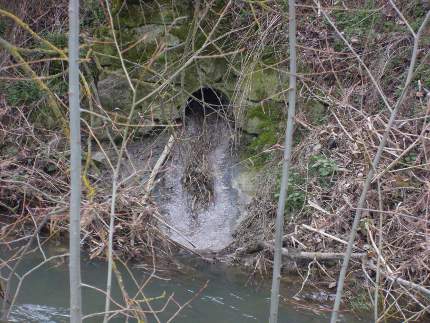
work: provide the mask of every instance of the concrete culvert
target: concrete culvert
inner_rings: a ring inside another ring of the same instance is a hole
[[[214,161],[210,159],[214,152],[221,143],[230,139],[226,135],[229,128],[229,106],[227,98],[224,94],[217,90],[208,87],[204,87],[192,93],[184,108],[184,133],[181,145],[181,151],[183,152],[184,168],[182,179],[182,184],[191,197],[190,204],[192,211],[200,211],[208,208],[210,204],[214,201],[214,187],[215,175],[212,165]]]
[[[185,117],[195,116],[203,118],[204,117],[211,116],[228,117],[229,110],[228,107],[229,106],[227,97],[220,91],[213,89],[209,87],[203,87],[193,93],[187,101],[185,108]]]

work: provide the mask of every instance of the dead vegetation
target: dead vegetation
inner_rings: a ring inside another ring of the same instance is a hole
[[[66,238],[68,229],[68,213],[67,206],[69,190],[68,186],[69,180],[67,163],[68,151],[61,147],[61,142],[57,135],[35,129],[27,119],[24,107],[19,114],[13,113],[11,108],[4,108],[1,120],[3,126],[8,125],[7,129],[3,128],[1,133],[4,139],[3,153],[8,157],[2,159],[0,165],[0,209],[2,213],[1,241],[13,241],[21,235],[25,236],[47,217],[48,221],[42,231],[48,238]],[[149,197],[144,195],[142,185],[135,183],[121,187],[118,192],[116,217],[118,221],[116,225],[115,248],[116,255],[122,258],[133,258],[151,254],[154,246],[167,247],[168,242],[159,228],[157,219],[161,218],[157,207]],[[85,190],[82,208],[81,228],[83,233],[82,243],[88,248],[91,257],[105,257],[107,241],[110,198],[109,188],[103,181],[106,176],[94,170],[87,175],[92,185]],[[14,149],[15,153],[6,155],[6,150]]]
[[[207,208],[213,202],[214,194],[214,173],[209,158],[209,154],[213,146],[211,142],[213,135],[209,130],[203,119],[194,117],[186,120],[185,129],[191,129],[191,131],[186,131],[187,135],[184,141],[181,145],[181,154],[184,161],[184,172],[181,180],[185,188],[189,193],[191,197],[191,201],[190,209],[196,211]]]
[[[0,240],[11,245],[25,237],[41,223],[45,223],[40,233],[48,239],[66,239],[68,230],[69,168],[69,153],[67,132],[58,131],[58,120],[53,118],[48,96],[55,97],[55,106],[60,106],[62,115],[66,116],[67,98],[66,87],[67,66],[56,58],[42,58],[44,53],[49,56],[64,55],[63,48],[68,45],[65,30],[67,23],[67,2],[24,1],[19,3],[8,3],[6,7],[1,6],[2,25],[1,36],[12,42],[28,62],[28,71],[41,76],[35,83],[23,67],[24,63],[16,61],[3,50],[0,71],[0,156],[0,218],[1,224]],[[89,250],[91,258],[106,256],[109,227],[109,210],[111,199],[110,187],[106,185],[106,177],[110,176],[109,163],[103,165],[93,158],[94,145],[103,152],[116,152],[114,139],[122,130],[113,123],[111,129],[105,121],[101,126],[95,126],[92,118],[84,118],[83,143],[87,144],[84,154],[83,197],[81,227],[83,234],[82,243]],[[135,181],[118,189],[116,218],[115,255],[123,260],[153,254],[155,245],[160,255],[169,253],[169,248],[174,248],[159,228],[157,219],[161,219],[158,209],[148,194],[144,195],[142,184]],[[87,73],[92,66],[88,64],[82,77],[84,89],[83,103],[91,108],[99,104],[97,90],[94,86],[93,76]],[[96,19],[97,12],[82,12],[84,19]],[[102,142],[96,137],[107,132],[112,141]],[[44,86],[53,92],[44,92]]]
[[[194,212],[206,209],[214,200],[214,171],[211,166],[213,162],[211,155],[220,143],[221,139],[226,135],[225,131],[230,131],[231,122],[229,117],[231,113],[228,109],[228,103],[218,94],[211,89],[206,89],[206,93],[202,88],[197,95],[191,99],[185,109],[184,129],[180,139],[180,153],[183,160],[184,167],[183,176],[181,181],[191,197],[190,208]]]
[[[299,38],[301,96],[295,132],[297,141],[293,154],[293,171],[289,182],[284,247],[289,250],[320,252],[345,252],[359,195],[388,121],[389,115],[384,99],[391,105],[396,102],[406,75],[413,40],[406,26],[414,25],[416,29],[426,12],[423,4],[416,2],[400,2],[397,9],[405,15],[401,18],[389,2],[379,1],[370,9],[362,3],[345,2],[343,7],[326,7],[331,17],[363,61],[362,65],[325,20],[313,3],[301,5],[298,24]],[[419,63],[411,86],[390,134],[368,194],[353,252],[365,252],[367,257],[353,261],[351,273],[364,282],[369,292],[376,287],[377,264],[381,264],[381,282],[380,289],[382,308],[379,318],[417,319],[427,314],[429,290],[430,247],[429,242],[429,137],[428,115],[430,107],[428,76],[421,73],[423,69],[428,70],[428,30],[423,36],[418,57]],[[262,174],[257,181],[258,194],[249,207],[249,217],[238,227],[237,240],[240,249],[255,241],[272,241],[276,208],[275,195],[279,188],[276,180],[268,180],[275,169],[279,171],[282,154],[275,146],[264,150],[273,162],[263,166]],[[335,287],[339,262],[314,259],[314,261],[297,262],[305,282],[321,288]],[[272,251],[263,247],[253,265],[256,269],[267,270],[271,263]],[[355,282],[350,279],[347,298],[352,304],[358,296]],[[382,99],[364,66],[370,70],[385,95]],[[312,100],[324,103],[315,110]],[[363,303],[371,303],[372,297],[365,295]]]
[[[294,166],[287,205],[285,248],[313,252],[344,252],[358,197],[390,114],[383,99],[363,66],[324,19],[314,1],[306,1],[298,5],[298,35],[300,102],[295,133],[297,141],[293,157]],[[415,76],[389,138],[366,201],[355,248],[356,252],[368,254],[363,260],[355,260],[351,272],[365,283],[369,291],[375,288],[376,268],[379,258],[383,278],[379,288],[384,308],[381,318],[417,319],[427,313],[430,268],[429,219],[430,191],[429,84],[429,35],[427,29],[421,44]],[[28,97],[15,96],[24,92],[33,97],[41,94],[17,63],[2,51],[1,81],[20,83],[18,87],[1,88],[0,103],[0,211],[2,215],[2,241],[15,240],[19,234],[25,236],[49,214],[49,219],[44,232],[49,236],[63,236],[67,229],[68,172],[67,159],[69,154],[65,135],[50,123],[43,95],[29,105]],[[388,1],[325,1],[321,2],[381,88],[388,103],[394,104],[405,78],[412,42],[408,29],[416,30],[428,8],[423,1],[397,1],[403,19]],[[233,41],[226,43],[225,51],[238,49],[242,52],[237,92],[232,104],[238,111],[235,115],[239,125],[248,104],[239,95],[247,73],[262,59],[266,67],[285,71],[287,37],[285,32],[286,14],[279,1],[257,2],[236,1],[228,13],[236,32],[231,34]],[[107,244],[111,192],[104,184],[96,163],[90,156],[95,146],[114,151],[123,126],[116,121],[124,118],[102,110],[95,110],[104,115],[106,123],[94,125],[89,118],[85,118],[84,141],[88,146],[86,150],[82,227],[84,239],[92,257],[104,257]],[[142,186],[126,184],[118,188],[114,249],[117,256],[138,257],[151,252],[156,245],[159,253],[168,253],[170,246],[158,226],[159,210],[151,199],[140,194]],[[283,138],[275,138],[276,145],[261,148],[261,154],[270,156],[257,180],[258,194],[249,207],[249,217],[242,222],[237,230],[235,247],[241,248],[256,241],[270,242],[273,238],[273,222],[276,209],[277,175],[282,154],[279,148]],[[212,125],[183,145],[186,168],[183,183],[196,199],[191,202],[193,208],[204,207],[213,200],[213,175],[208,154],[214,141]],[[9,21],[6,27],[8,37],[17,47],[31,49],[32,54],[25,57],[53,91],[63,114],[67,115],[65,94],[62,90],[67,69],[60,60],[61,54],[42,46],[15,24]],[[64,6],[24,1],[10,9],[28,23],[30,28],[61,49],[66,46],[61,35],[66,14]],[[298,269],[305,281],[318,287],[333,288],[339,262],[308,261]],[[272,254],[270,248],[263,248],[256,259],[255,268],[263,270],[270,268]],[[91,87],[90,75],[85,73],[89,91],[82,100],[98,108],[97,94]],[[101,144],[97,142],[97,134],[107,132],[111,139]],[[356,285],[351,279],[349,299],[356,297],[352,291]],[[309,101],[321,103],[317,110],[310,106]],[[239,67],[231,58],[232,69]],[[135,131],[125,139],[132,140]],[[411,284],[398,283],[402,280]]]

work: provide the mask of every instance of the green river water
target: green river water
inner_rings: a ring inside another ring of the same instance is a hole
[[[252,279],[237,268],[229,267],[220,263],[211,264],[191,257],[178,257],[173,270],[168,270],[160,264],[156,265],[161,269],[156,273],[161,279],[154,277],[144,289],[146,298],[156,298],[164,294],[165,296],[151,302],[153,309],[160,309],[173,292],[175,301],[182,304],[191,298],[208,282],[207,287],[196,296],[189,306],[183,309],[173,322],[184,323],[220,323],[267,322],[270,292],[270,280]],[[68,264],[63,260],[57,260],[42,266],[27,277],[22,286],[11,316],[12,322],[68,322],[68,306],[69,302],[68,281]],[[291,301],[291,296],[301,287],[297,284],[284,286],[278,322],[328,322],[327,302],[324,307],[316,302],[307,303]],[[82,279],[85,283],[105,290],[107,267],[105,262],[89,260],[84,257],[82,264]],[[91,289],[83,288],[83,306],[85,314],[102,312],[104,308],[104,298],[101,293]],[[149,262],[138,264],[128,264],[139,284],[145,280],[153,265]],[[22,274],[38,264],[43,258],[38,250],[23,261],[18,271]],[[130,297],[137,291],[136,285],[124,268],[120,268],[122,273],[124,284]],[[179,308],[171,302],[158,316],[159,322],[166,322]],[[351,315],[342,315],[342,323],[368,322],[368,320]],[[122,298],[118,286],[114,284],[113,296],[116,301],[122,304]],[[55,247],[49,247],[45,252],[47,257],[61,251]],[[85,322],[102,322],[102,315],[86,319]],[[126,322],[125,316],[116,316],[110,322]],[[149,322],[158,322],[154,317],[148,316]],[[307,309],[294,303],[303,304],[312,309]],[[136,322],[132,318],[128,322]],[[6,256],[3,251],[2,258]]]

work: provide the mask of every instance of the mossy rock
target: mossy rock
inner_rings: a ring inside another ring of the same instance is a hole
[[[146,2],[142,4],[129,4],[116,11],[119,19],[115,23],[115,28],[118,29],[126,27],[131,28],[142,26],[146,24],[154,24],[165,25],[172,24],[177,17],[186,16],[193,12],[188,9],[188,1],[177,1],[172,5],[171,1],[166,0],[160,1]]]
[[[102,74],[99,81],[97,85],[101,102],[103,107],[111,111],[119,110],[124,111],[129,111],[131,106],[132,98],[132,93],[130,90],[129,85],[125,77],[114,74]],[[121,74],[121,70],[116,73]]]
[[[114,44],[113,39],[111,32],[109,28],[105,26],[101,26],[95,30],[94,34],[96,38],[96,43],[92,46],[98,61],[102,67],[111,66],[115,66],[120,67],[120,62],[118,57],[117,50]]]
[[[181,41],[174,35],[166,31],[163,26],[151,24],[131,29],[130,42],[125,47],[129,46],[133,47],[125,53],[125,58],[133,62],[143,63],[150,59],[153,59],[158,47],[162,46],[165,47],[164,52],[159,55],[157,59],[159,61],[163,60],[169,62],[182,54],[182,48],[178,47]]]
[[[148,44],[158,42],[163,39],[168,47],[177,46],[180,42],[179,38],[174,35],[167,32],[163,25],[147,24],[142,26],[131,29],[131,34],[129,38],[132,40],[137,41],[143,39],[143,41],[139,44]]]
[[[285,129],[285,121],[286,117],[284,113],[284,104],[273,101],[269,101],[255,105],[247,110],[244,123],[242,130],[253,135],[252,140],[247,144],[245,157],[252,159],[254,166],[259,167],[263,165],[274,157],[273,152],[264,152],[276,143],[282,142]]]
[[[122,75],[122,70],[103,75],[98,83],[99,94],[101,102],[104,108],[113,112],[116,112],[124,117],[127,116],[131,108],[133,98],[133,94],[129,86],[127,79]],[[162,91],[151,96],[136,107],[136,115],[133,121],[137,123],[139,118],[148,118],[155,121],[169,122],[179,117],[177,107],[184,103],[184,98],[176,92],[170,91]],[[138,101],[143,98],[153,91],[158,85],[154,83],[145,82],[134,79],[132,81],[136,87],[137,91],[136,97]]]
[[[201,74],[197,63],[193,62],[180,73],[175,77],[173,81],[176,86],[180,87],[183,80],[184,90],[187,94],[191,94],[195,91],[202,87],[210,85],[205,83],[207,79],[206,77],[202,78],[202,74]]]
[[[244,90],[248,91],[247,96],[248,100],[258,102],[269,98],[273,100],[280,101],[284,99],[279,93],[281,88],[279,72],[274,69],[268,67],[264,68],[259,68],[249,74],[244,83]],[[286,88],[287,84],[282,87]]]
[[[182,49],[178,47],[180,40],[174,35],[165,31],[164,27],[160,25],[151,24],[129,29],[127,27],[120,31],[116,31],[116,36],[121,49],[125,50],[122,55],[125,60],[130,62],[142,64],[154,56],[158,46],[163,43],[166,48],[166,52],[161,55],[165,56],[174,54],[177,56],[182,53]],[[97,31],[98,40],[94,46],[97,57],[101,66],[113,69],[120,67],[120,62],[115,44],[110,30],[103,27]],[[174,48],[174,50],[169,49]],[[178,54],[178,49],[180,53]]]
[[[198,61],[198,66],[202,74],[208,79],[205,83],[214,83],[222,81],[227,72],[228,67],[227,62],[224,58],[213,58],[211,59],[202,59]]]
[[[189,17],[184,17],[184,19],[181,24],[173,26],[169,31],[172,35],[176,36],[177,38],[181,40],[181,42],[185,42],[187,38],[189,33],[191,32],[191,28],[190,19]]]

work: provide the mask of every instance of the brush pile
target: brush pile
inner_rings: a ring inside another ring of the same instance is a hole
[[[70,156],[68,134],[59,128],[60,121],[52,117],[49,102],[49,93],[40,90],[19,63],[3,49],[0,55],[1,67],[0,102],[0,239],[4,244],[25,240],[35,232],[48,239],[68,239],[68,205],[70,184],[69,161]],[[56,46],[60,51],[67,46],[67,1],[24,1],[8,3],[5,9],[14,14],[23,21],[23,25],[18,25],[17,20],[2,18],[1,30],[5,39],[22,49],[21,54],[30,63],[29,67],[52,92],[60,105],[62,117],[67,118],[67,65],[60,60],[47,58],[40,54],[52,55],[45,45]],[[114,141],[101,142],[95,135],[106,132],[106,125],[90,127],[91,121],[83,120],[82,146],[83,150],[83,196],[81,225],[83,234],[82,242],[89,252],[90,257],[106,257],[112,189],[110,179],[112,175],[108,165],[103,165],[92,155],[96,149],[106,152],[114,162],[116,149]],[[161,256],[169,252],[169,244],[157,224],[161,216],[156,205],[144,190],[142,182],[130,182],[118,188],[116,202],[114,247],[115,255],[124,259],[152,255],[157,247]],[[88,1],[82,14],[85,25],[94,22],[101,23],[104,16],[97,1]],[[97,92],[83,91],[82,105],[97,103]],[[118,137],[122,129],[113,125],[110,138]],[[41,39],[29,37],[26,28],[40,35]],[[83,77],[90,85],[92,76],[85,72]],[[149,173],[151,165],[140,171]],[[40,232],[36,230],[41,223],[45,223]],[[105,154],[105,161],[110,158]]]
[[[206,209],[213,200],[214,194],[214,174],[210,164],[209,155],[212,146],[211,141],[213,133],[208,131],[208,127],[203,121],[205,120],[194,117],[187,120],[186,131],[187,134],[182,142],[181,149],[181,155],[184,159],[184,163],[185,167],[182,179],[183,186],[189,193],[191,197],[191,203],[190,208],[193,212],[199,210]]]
[[[288,189],[284,244],[286,249],[311,252],[340,253],[345,251],[358,201],[366,177],[388,122],[390,113],[386,103],[393,108],[403,87],[412,52],[413,38],[405,26],[404,18],[418,28],[426,13],[425,6],[418,2],[399,4],[403,19],[387,1],[378,1],[375,7],[363,9],[363,4],[349,2],[344,8],[326,9],[334,22],[361,58],[362,64],[324,18],[311,3],[298,7],[299,71],[308,71],[298,75],[301,85],[295,133],[295,145]],[[364,281],[370,293],[374,292],[377,265],[380,264],[381,279],[380,292],[383,296],[384,310],[381,314],[384,318],[416,319],[426,315],[430,290],[430,234],[429,230],[430,210],[430,128],[429,124],[430,100],[428,42],[428,31],[421,40],[415,75],[392,129],[368,194],[353,252],[367,254],[366,258],[352,260],[351,271],[358,280],[346,280],[350,288],[346,295],[352,304],[357,297],[357,281]],[[249,206],[249,215],[237,229],[236,248],[242,248],[257,241],[271,242],[273,238],[282,159],[282,151],[275,149],[284,143],[280,138],[275,146],[260,149],[270,162],[262,166],[260,177],[256,180],[258,189],[257,195]],[[307,283],[326,288],[335,288],[340,262],[336,260],[323,261],[315,259],[294,264]],[[259,248],[253,266],[262,270],[270,270],[273,254],[270,248]],[[385,104],[364,66],[369,68],[384,94]],[[261,25],[267,25],[267,20],[276,21],[276,12],[269,20],[269,14],[261,17]]]

